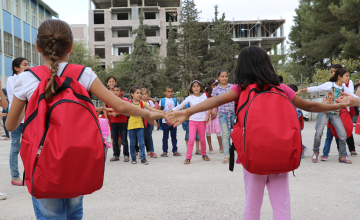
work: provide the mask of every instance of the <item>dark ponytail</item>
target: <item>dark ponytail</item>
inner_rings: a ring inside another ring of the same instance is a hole
[[[52,96],[55,92],[54,86],[55,78],[57,75],[59,60],[67,55],[67,49],[72,47],[73,37],[71,29],[69,25],[65,22],[60,20],[54,19],[48,19],[43,21],[39,27],[36,41],[37,45],[42,51],[42,55],[50,61],[51,65],[51,77],[47,86],[45,90],[45,96],[48,101]]]
[[[343,76],[344,74],[348,72],[348,70],[344,68],[343,68],[336,70],[335,74],[330,79],[331,82],[336,82],[338,80],[338,76],[344,77]]]

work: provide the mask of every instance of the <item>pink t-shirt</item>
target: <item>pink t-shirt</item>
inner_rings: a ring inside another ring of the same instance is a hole
[[[291,101],[293,100],[296,94],[295,91],[294,91],[289,87],[285,84],[280,84],[280,87],[285,93]],[[237,85],[233,85],[231,89],[234,90],[238,97],[239,97],[241,92],[241,88]],[[235,102],[237,105],[238,100],[236,100]]]

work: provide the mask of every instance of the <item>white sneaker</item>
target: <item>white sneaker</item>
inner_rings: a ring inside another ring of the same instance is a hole
[[[0,191],[0,200],[5,200],[6,198],[6,194],[5,193],[1,193]]]
[[[303,152],[301,158],[304,158],[307,152],[308,148],[309,147],[304,146]]]

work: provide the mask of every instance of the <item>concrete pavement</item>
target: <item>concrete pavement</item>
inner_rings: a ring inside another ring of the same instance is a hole
[[[212,141],[217,154],[208,154],[211,159],[209,162],[203,161],[200,156],[194,155],[190,165],[184,165],[186,150],[184,138],[185,134],[181,127],[178,127],[178,144],[181,157],[173,157],[171,153],[168,158],[161,158],[162,131],[154,131],[153,135],[155,150],[159,158],[147,158],[150,163],[147,167],[139,163],[135,165],[122,162],[123,155],[120,162],[109,162],[113,150],[108,151],[105,176],[103,188],[99,191],[84,197],[84,219],[241,219],[245,201],[243,177],[243,169],[241,165],[236,165],[234,172],[228,171],[228,165],[221,164],[224,155],[219,153],[216,136],[213,134]],[[303,132],[303,142],[309,149],[306,157],[302,160],[300,168],[295,171],[296,178],[290,174],[290,186],[292,219],[359,219],[358,211],[360,206],[360,157],[349,157],[354,161],[352,165],[338,163],[338,156],[335,142],[333,142],[329,160],[325,162],[321,161],[315,164],[311,161],[313,138],[315,131],[315,121],[305,123],[305,128]],[[9,183],[11,178],[8,161],[10,146],[10,141],[0,140],[0,191],[7,193],[8,198],[0,202],[0,219],[35,219],[30,195],[25,187],[13,186]],[[272,219],[272,210],[266,189],[261,214],[261,219]],[[354,134],[356,146],[359,150],[360,136]],[[322,150],[326,132],[324,132],[321,149]],[[23,170],[22,164],[19,165],[21,174]]]

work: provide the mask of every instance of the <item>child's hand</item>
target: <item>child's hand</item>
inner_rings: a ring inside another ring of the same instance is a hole
[[[166,114],[166,120],[168,124],[173,125],[173,127],[177,127],[177,126],[182,124],[188,117],[186,113],[187,111],[185,110],[183,111],[178,111],[172,112],[168,114]]]
[[[346,106],[359,106],[359,98],[354,97],[349,94],[341,92],[341,95],[343,96],[338,97],[336,100],[337,103],[344,103],[348,105]]]
[[[206,124],[209,125],[210,124],[212,119],[210,118],[213,116],[210,116],[206,118]]]
[[[144,117],[146,121],[147,120],[150,124],[154,124],[154,120],[163,118],[165,117],[163,113],[153,112],[152,111],[148,117]]]

